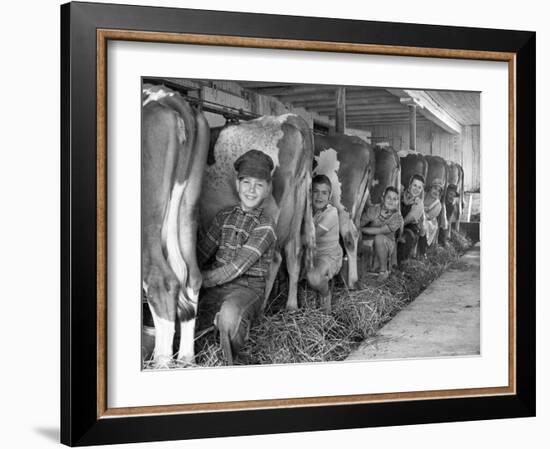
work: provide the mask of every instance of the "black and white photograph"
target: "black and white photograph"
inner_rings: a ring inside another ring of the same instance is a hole
[[[408,86],[368,86],[158,77],[141,77],[141,170],[141,367],[146,370],[253,365],[463,357],[480,356],[480,245],[481,203],[480,92]]]

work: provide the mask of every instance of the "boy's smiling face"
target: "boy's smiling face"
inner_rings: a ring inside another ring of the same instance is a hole
[[[248,176],[244,176],[236,180],[236,186],[240,201],[241,208],[245,211],[249,211],[259,206],[270,193],[271,189],[271,183],[266,180]]]
[[[410,186],[410,190],[411,194],[415,197],[420,196],[423,190],[424,187],[423,182],[417,179],[414,179],[411,184]]]
[[[312,188],[312,198],[313,210],[316,211],[320,210],[327,206],[328,202],[329,203],[331,191],[331,187],[324,183],[313,183]]]
[[[392,191],[387,191],[383,199],[383,202],[385,209],[393,211],[398,209],[399,201],[399,196],[396,192]]]

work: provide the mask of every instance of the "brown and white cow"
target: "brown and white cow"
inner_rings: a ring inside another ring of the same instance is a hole
[[[447,188],[445,196],[445,205],[448,224],[447,232],[443,233],[443,241],[445,241],[451,237],[452,227],[454,227],[458,233],[460,229],[460,219],[464,205],[464,173],[460,164],[453,162],[447,162]]]
[[[289,289],[286,307],[290,310],[298,309],[297,294],[297,286],[300,272],[303,241],[306,247],[307,263],[312,264],[312,251],[315,239],[310,196],[311,184],[311,167],[313,156],[313,144],[311,132],[306,122],[292,113],[279,116],[264,116],[254,120],[229,125],[215,132],[218,136],[209,156],[204,178],[200,204],[201,224],[203,229],[208,228],[217,212],[224,208],[238,203],[239,199],[235,187],[235,179],[236,175],[233,164],[238,157],[250,149],[256,149],[264,152],[272,158],[275,167],[272,176],[272,194],[264,201],[264,209],[274,218],[276,225],[277,244],[274,257],[266,283],[266,299],[270,293],[279,268],[282,261],[281,250],[285,251],[286,264],[289,277]]]
[[[358,137],[343,135],[327,136],[315,135],[315,153],[314,174],[322,174],[327,176],[332,184],[332,194],[330,203],[338,209],[340,233],[348,259],[348,267],[347,280],[349,288],[354,288],[358,280],[358,266],[357,255],[360,232],[359,228],[361,216],[369,195],[371,182],[375,172],[374,152],[370,144]]]
[[[194,332],[198,295],[201,283],[201,278],[196,258],[197,208],[209,143],[209,127],[202,113],[193,109],[179,94],[161,86],[151,86],[145,85],[143,89],[142,130],[142,283],[155,327],[154,361],[157,366],[167,366],[173,356],[173,343],[176,319],[180,327],[180,342],[177,360],[189,362],[194,359]]]

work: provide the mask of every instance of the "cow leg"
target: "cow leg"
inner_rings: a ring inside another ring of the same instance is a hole
[[[184,362],[191,363],[194,359],[194,345],[196,316],[199,292],[187,287],[187,297],[193,305],[193,317],[188,319],[180,319],[180,341],[177,359]]]
[[[292,238],[285,247],[286,264],[289,277],[289,282],[288,295],[286,307],[287,310],[298,310],[297,288],[298,284],[301,265],[301,260],[302,250],[299,232],[297,236]]]
[[[194,209],[190,204],[193,198],[188,198],[191,196],[191,192],[186,191],[180,210],[179,229],[179,238],[181,251],[187,270],[186,284],[182,288],[182,293],[178,300],[178,317],[180,328],[180,342],[177,360],[191,363],[194,358],[194,343],[195,319],[197,314],[198,298],[201,285],[201,276],[196,257],[196,242],[197,226]]]
[[[354,289],[358,280],[357,261],[357,250],[358,244],[359,234],[354,224],[351,221],[349,231],[345,233],[344,238],[344,246],[348,259],[348,288]]]
[[[265,295],[263,304],[261,310],[263,314],[264,311],[276,278],[282,261],[282,257],[279,250],[274,251],[273,259],[268,272],[266,279]]]
[[[155,366],[161,368],[169,366],[169,363],[172,359],[172,347],[175,330],[175,324],[173,320],[162,318],[156,313],[153,307],[149,305],[155,328],[155,335],[154,362]]]

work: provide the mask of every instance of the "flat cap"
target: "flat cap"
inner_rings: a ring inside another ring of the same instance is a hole
[[[271,172],[274,168],[274,164],[270,156],[262,152],[255,149],[251,149],[239,157],[234,163],[234,167],[238,174],[238,177],[248,176],[269,181],[271,181]]]

